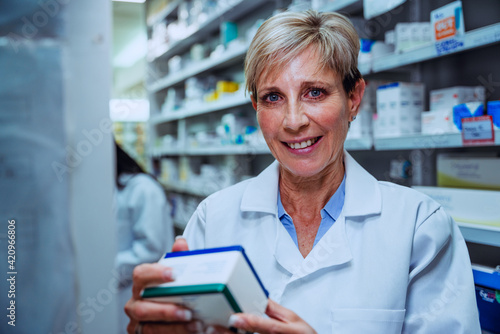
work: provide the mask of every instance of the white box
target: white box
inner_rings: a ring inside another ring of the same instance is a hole
[[[437,185],[441,187],[454,187],[478,189],[493,190],[500,190],[500,158],[494,157],[474,157],[439,154],[437,157]]]
[[[173,303],[182,305],[194,311],[194,318],[202,320],[206,324],[213,324],[223,326],[227,326],[230,314],[241,312],[263,315],[267,306],[268,294],[260,280],[241,246],[225,247],[172,253],[168,253],[158,262],[172,268],[176,277],[175,281],[162,284],[158,286],[146,288],[142,293],[142,297],[156,301]]]
[[[395,34],[395,48],[397,53],[403,52],[422,47],[428,45],[432,43],[431,29],[430,22],[413,22],[409,23],[404,22],[400,23],[397,23],[394,30]]]
[[[432,187],[414,186],[413,188],[429,196],[442,205],[446,212],[453,217],[454,221],[474,224],[485,225],[500,227],[500,211],[498,208],[500,201],[500,191],[461,189]]]
[[[422,129],[421,127],[422,134],[434,134],[432,135],[451,133],[460,133],[460,130],[454,125],[453,120],[453,110],[450,108],[444,109],[422,112],[421,116],[422,124]]]
[[[456,105],[469,102],[485,102],[485,87],[481,86],[476,86],[472,87],[468,86],[453,86],[455,87],[443,88],[445,89],[432,90],[430,93],[430,109],[431,111],[440,109],[451,108]]]
[[[420,133],[421,129],[421,113],[423,110],[424,85],[420,83],[410,83],[398,82],[380,86],[377,90],[377,112],[375,137],[396,136]]]

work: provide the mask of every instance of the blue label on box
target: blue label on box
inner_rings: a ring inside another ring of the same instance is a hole
[[[463,103],[465,104],[460,104],[453,107],[453,121],[456,127],[461,131],[462,129],[462,119],[464,118],[482,116],[484,113],[484,106],[481,104],[474,110],[469,109],[469,107],[467,103]]]
[[[493,122],[494,125],[498,128],[500,128],[500,101],[489,101],[487,105],[487,114],[492,116]]]

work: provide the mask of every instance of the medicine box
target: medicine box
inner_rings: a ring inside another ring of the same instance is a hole
[[[491,115],[492,117],[494,127],[496,130],[500,130],[500,101],[489,101],[487,104],[487,115]]]
[[[422,134],[430,134],[434,135],[450,133],[459,133],[460,131],[453,122],[453,111],[451,107],[446,109],[442,109],[422,112],[421,117],[422,124],[421,129]]]
[[[169,302],[185,306],[193,311],[195,319],[201,320],[206,324],[211,324],[227,326],[230,314],[241,312],[263,315],[267,306],[268,293],[265,289],[256,272],[241,246],[232,246],[219,248],[169,253],[158,262],[173,269],[175,280],[158,286],[145,288],[142,294],[143,298],[161,302]]]
[[[481,102],[471,102],[467,103],[463,103],[453,107],[453,122],[457,128],[461,131],[462,129],[462,119],[465,118],[476,117],[484,115],[484,104]]]
[[[380,86],[377,90],[377,113],[375,131],[375,137],[387,137],[411,134],[420,133],[421,129],[421,113],[423,110],[424,85],[420,83],[415,83],[398,82]]]
[[[479,314],[479,320],[482,329],[494,333],[500,333],[500,274],[499,267],[495,268],[473,264],[472,266],[475,285],[476,298]]]
[[[485,102],[485,88],[482,86],[475,86],[471,87],[467,86],[454,86],[456,87],[443,88],[445,89],[432,90],[430,93],[430,109],[431,111],[451,108],[459,104],[470,102]]]
[[[440,154],[437,157],[437,185],[440,187],[451,187],[492,190],[500,190],[500,158],[494,157],[471,157],[454,155]]]
[[[401,23],[397,23],[395,27],[394,34],[394,41],[396,52],[403,52],[422,47],[428,45],[432,43],[432,39],[430,22],[405,22]]]
[[[414,186],[415,189],[429,196],[442,205],[445,210],[455,221],[474,224],[485,225],[500,227],[500,210],[497,209],[500,202],[500,191],[463,189],[434,187]]]

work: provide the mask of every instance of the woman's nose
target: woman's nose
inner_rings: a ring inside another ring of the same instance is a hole
[[[300,103],[289,103],[287,106],[284,121],[284,126],[287,130],[296,132],[307,126],[309,123],[309,119],[303,107]]]

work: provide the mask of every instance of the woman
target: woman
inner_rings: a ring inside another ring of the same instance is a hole
[[[145,173],[142,169],[120,146],[115,143],[116,155],[116,190],[115,194],[118,235],[118,252],[115,262],[115,269],[118,275],[119,283],[119,298],[120,310],[124,307],[127,301],[131,298],[132,274],[134,267],[142,263],[157,261],[164,253],[166,249],[170,249],[173,243],[173,225],[169,215],[169,208],[164,191],[157,181],[149,175]],[[124,313],[120,312],[119,334],[126,332],[127,318]]]
[[[365,86],[357,67],[358,37],[351,23],[340,14],[309,11],[304,13],[283,13],[271,18],[260,27],[248,51],[245,66],[247,84],[262,132],[271,151],[277,161],[256,177],[211,195],[201,203],[185,230],[184,237],[176,242],[173,251],[240,244],[244,247],[270,294],[266,319],[244,313],[232,316],[229,325],[247,331],[265,333],[480,333],[471,268],[464,240],[453,221],[436,202],[411,189],[375,180],[342,149],[349,125],[356,117]],[[171,304],[157,304],[140,300],[139,293],[144,286],[173,280],[174,273],[156,263],[135,268],[134,295],[125,308],[130,317],[129,332],[176,333],[196,332],[204,326],[192,320],[191,312]],[[226,333],[227,329],[210,328],[210,332]]]

